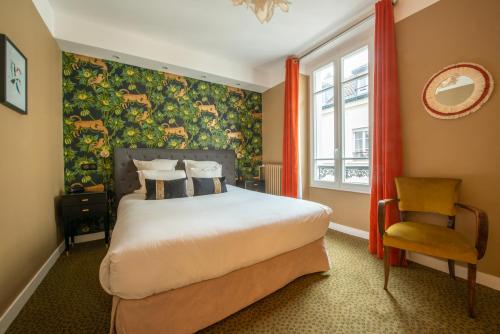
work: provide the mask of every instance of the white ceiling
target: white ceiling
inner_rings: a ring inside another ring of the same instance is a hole
[[[332,30],[372,4],[373,0],[293,0],[289,13],[284,15],[278,8],[270,23],[260,24],[251,11],[243,6],[233,6],[230,0],[148,0],[144,1],[130,0],[49,0],[55,10],[64,12],[98,24],[104,24],[188,48],[195,49],[243,62],[253,66],[258,66],[307,48],[319,37]]]
[[[231,0],[84,0],[49,0],[54,19],[54,34],[63,49],[70,51],[82,51],[106,57],[106,49],[110,54],[119,54],[122,61],[144,65],[145,60],[151,60],[151,67],[166,65],[175,72],[192,71],[191,75],[213,77],[226,83],[238,82],[247,87],[262,91],[283,80],[274,67],[279,66],[287,55],[297,55],[310,48],[346,24],[371,10],[375,0],[293,0],[288,14],[283,13],[277,8],[270,23],[261,24],[250,10],[244,6],[234,7]]]

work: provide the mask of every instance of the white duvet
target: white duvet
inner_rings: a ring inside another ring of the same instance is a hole
[[[118,219],[114,229],[110,247],[100,266],[100,282],[105,291],[125,299],[138,299],[205,280],[219,277],[235,270],[252,265],[305,245],[323,237],[327,230],[331,209],[322,205],[307,201],[269,195],[228,186],[228,193],[175,199],[146,201],[143,194],[130,194],[121,199],[118,210]]]

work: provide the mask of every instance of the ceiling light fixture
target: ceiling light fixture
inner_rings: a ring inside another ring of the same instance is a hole
[[[274,7],[279,7],[282,11],[286,13],[289,9],[289,5],[291,4],[289,0],[232,0],[233,4],[237,6],[245,4],[253,11],[258,19],[262,23],[269,22],[273,15],[274,11]]]
[[[116,55],[112,55],[112,58],[116,59],[120,59],[120,57]]]
[[[167,70],[168,70],[168,66],[162,66],[162,69]]]

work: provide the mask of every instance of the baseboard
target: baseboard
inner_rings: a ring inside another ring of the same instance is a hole
[[[368,240],[369,238],[369,232],[362,230],[354,228],[339,224],[331,222],[330,221],[329,228],[330,229],[335,230],[346,234],[358,237],[364,239]]]
[[[435,258],[421,254],[410,252],[408,252],[407,258],[411,261],[431,268],[437,270],[448,273],[448,261],[436,258]],[[477,283],[488,287],[500,291],[500,277],[495,276],[485,273],[481,272],[477,272],[477,276],[476,279]],[[455,275],[460,278],[467,279],[467,268],[459,264],[455,264]]]
[[[408,252],[408,260],[439,271],[448,273],[448,265],[447,261],[416,253]],[[329,228],[343,233],[365,239],[369,239],[369,232],[339,224],[331,222],[330,221]],[[477,272],[477,283],[496,290],[500,290],[500,277],[495,276],[481,272]],[[455,266],[455,272],[456,276],[465,279],[467,278],[467,268],[461,265],[457,264]]]
[[[59,257],[63,253],[66,248],[63,241],[50,256],[21,292],[11,304],[5,312],[0,318],[0,332],[1,334],[5,333],[8,328],[17,316],[26,303],[35,291]]]

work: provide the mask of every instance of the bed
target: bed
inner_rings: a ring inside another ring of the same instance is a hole
[[[220,150],[115,149],[115,191],[119,203],[117,220],[108,252],[101,264],[100,281],[104,290],[113,296],[111,323],[111,333],[194,333],[230,315],[281,288],[298,277],[307,274],[326,271],[330,268],[323,238],[328,226],[330,209],[317,203],[259,193],[234,187],[236,179],[234,151]],[[226,178],[228,192],[220,194],[151,201],[144,200],[144,195],[132,193],[139,185],[132,159],[151,160],[156,158],[179,159],[178,168],[183,168],[183,159],[216,161],[222,164],[223,174]]]

